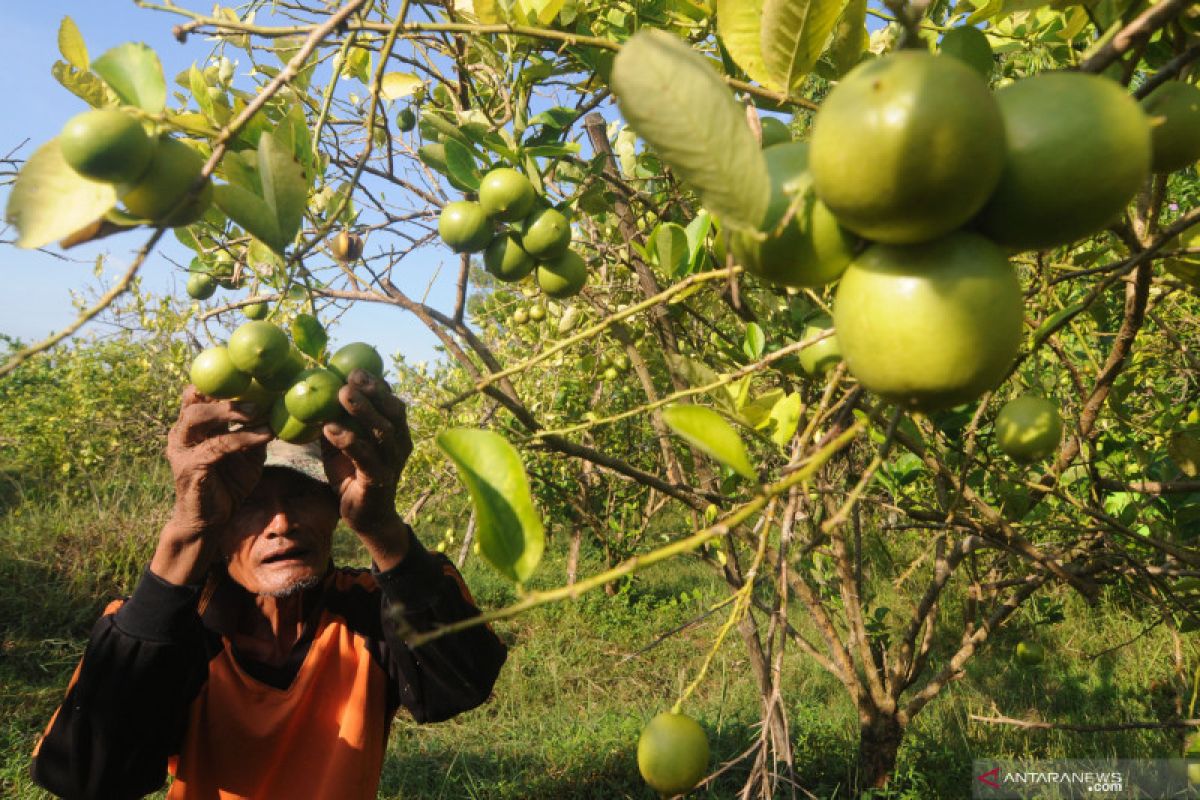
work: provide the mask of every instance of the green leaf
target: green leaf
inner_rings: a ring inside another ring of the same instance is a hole
[[[517,0],[520,6],[533,25],[547,26],[554,21],[564,4],[565,0]]]
[[[138,43],[128,43],[116,47],[106,52],[91,65],[92,71],[104,79],[124,103],[138,107],[150,114],[157,115],[164,110],[167,91],[166,84],[161,64],[155,51],[146,45]]]
[[[785,393],[781,388],[775,388],[744,404],[740,410],[740,415],[748,426],[756,430],[764,429],[770,424],[771,412],[777,403],[784,399]]]
[[[749,359],[757,360],[762,357],[765,346],[765,336],[760,326],[756,322],[751,322],[747,324],[743,346],[743,351]]]
[[[742,440],[730,424],[717,412],[702,406],[679,404],[666,407],[662,412],[664,420],[672,430],[691,445],[750,480],[757,480],[757,475],[749,460]]]
[[[383,97],[387,100],[394,100],[413,95],[424,88],[424,82],[415,75],[397,72],[391,72],[385,74],[382,78],[380,90]]]
[[[771,434],[771,439],[782,448],[786,448],[797,431],[803,408],[801,397],[798,392],[792,392],[777,402],[771,411],[770,417],[774,424],[774,428]]]
[[[717,29],[722,42],[734,61],[751,79],[772,89],[779,88],[767,68],[762,56],[761,31],[763,0],[717,0]]]
[[[834,28],[830,48],[831,60],[838,76],[842,76],[859,63],[869,43],[869,36],[866,26],[866,16],[867,4],[866,0],[849,0]]]
[[[531,577],[541,558],[544,546],[544,529],[533,503],[526,473],[517,451],[501,436],[490,431],[457,428],[444,431],[437,436],[437,445],[454,463],[472,498],[476,515],[477,535],[481,554],[504,576],[518,583],[523,583]]]
[[[764,0],[761,31],[763,58],[769,72],[785,91],[793,91],[815,65],[847,0]]]
[[[457,3],[459,10],[465,4],[469,12],[473,14],[482,24],[499,24],[505,21],[500,5],[500,0],[466,0],[464,2]]]
[[[299,161],[289,147],[282,147],[276,142],[275,133],[263,133],[259,140],[257,165],[263,193],[263,198],[275,217],[276,229],[279,238],[275,249],[280,253],[293,240],[300,227],[307,201],[308,180]]]
[[[1200,439],[1194,432],[1181,431],[1171,434],[1168,443],[1168,453],[1184,475],[1193,478],[1200,474]]]
[[[90,181],[77,174],[63,159],[57,138],[53,138],[36,150],[20,171],[9,195],[5,218],[18,232],[17,245],[24,248],[37,248],[61,239],[97,220],[117,204],[116,189],[112,184]]]
[[[328,335],[324,327],[314,315],[303,313],[296,315],[290,326],[293,341],[298,350],[316,360],[321,360],[328,339]]]
[[[666,222],[658,225],[652,236],[653,246],[659,268],[667,275],[675,275],[680,268],[687,265],[689,255],[687,233],[682,227],[674,223]]]
[[[446,171],[452,185],[462,191],[477,192],[480,186],[482,175],[476,165],[474,157],[470,149],[455,139],[447,139],[444,143]]]
[[[108,105],[113,97],[111,91],[103,81],[90,72],[81,71],[62,61],[58,61],[51,67],[51,74],[60,84],[93,107],[98,108]]]
[[[193,63],[188,73],[189,88],[200,109],[204,115],[210,119],[214,119],[215,111],[214,102],[208,91],[209,86],[202,71]]]
[[[73,19],[69,16],[64,16],[58,30],[58,46],[61,54],[71,66],[80,71],[86,71],[89,67],[89,55],[83,38]]]
[[[612,85],[621,111],[630,125],[682,179],[698,193],[704,205],[716,215],[734,226],[754,227],[764,218],[769,194],[769,178],[761,150],[745,120],[743,111],[708,61],[675,36],[658,30],[642,29],[629,40],[613,62]]]
[[[224,184],[214,186],[214,202],[231,220],[242,227],[248,233],[277,252],[282,253],[290,239],[280,244],[281,237],[273,211],[263,198],[239,186]]]

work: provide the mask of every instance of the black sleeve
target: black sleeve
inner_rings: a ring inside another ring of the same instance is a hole
[[[488,698],[507,655],[507,649],[487,625],[477,625],[456,633],[440,637],[413,650],[405,644],[402,633],[404,627],[426,632],[440,624],[461,620],[479,614],[460,575],[448,558],[439,553],[429,553],[413,534],[409,552],[399,565],[385,572],[374,571],[382,592],[382,627],[398,704],[407,708],[417,722],[435,722],[445,720],[481,704]]]
[[[188,707],[208,676],[202,625],[196,611],[200,587],[174,586],[146,569],[132,597],[113,614],[104,615],[93,627],[88,646],[65,698],[35,750],[31,773],[35,782],[61,797],[112,800],[140,797],[161,787],[166,777],[167,758],[178,751]]]

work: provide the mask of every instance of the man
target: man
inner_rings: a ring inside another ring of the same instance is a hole
[[[175,481],[176,502],[150,563],[130,599],[112,604],[96,626],[66,696],[35,750],[32,773],[39,784],[66,798],[130,799],[157,790],[173,774],[169,798],[342,799],[375,798],[392,714],[403,705],[418,722],[442,721],[487,700],[507,650],[487,626],[475,626],[410,650],[398,629],[424,629],[479,613],[456,570],[444,556],[426,551],[394,509],[398,477],[412,449],[404,407],[383,382],[357,369],[338,397],[356,426],[326,423],[320,447],[286,445],[253,420],[255,410],[207,398],[189,386],[166,448]],[[333,531],[340,516],[361,540],[374,563],[370,571],[334,568],[330,556]]]

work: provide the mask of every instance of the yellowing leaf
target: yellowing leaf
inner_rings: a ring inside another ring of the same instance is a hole
[[[767,69],[762,57],[761,28],[763,0],[717,0],[717,29],[722,42],[735,62],[752,80],[774,89],[779,88]]]
[[[633,129],[699,195],[704,206],[727,223],[739,227],[757,227],[765,214],[769,193],[769,177],[761,150],[745,119],[743,110],[718,76],[712,64],[677,37],[656,29],[642,29],[627,42],[614,61],[611,82],[620,110]]]
[[[381,95],[388,100],[394,100],[411,95],[424,88],[424,83],[419,77],[407,73],[391,72],[384,75],[381,82]]]
[[[63,159],[57,137],[41,146],[23,166],[9,195],[5,218],[18,232],[17,245],[24,248],[37,248],[66,237],[98,219],[115,206],[117,199],[115,187],[111,184],[87,180],[74,171]]]
[[[732,469],[740,475],[750,480],[757,480],[757,474],[749,460],[742,440],[730,424],[714,410],[700,406],[680,404],[666,407],[662,412],[664,420],[673,431],[695,448]]]
[[[830,49],[830,55],[836,72],[840,77],[858,64],[869,43],[869,36],[866,26],[866,16],[867,4],[866,0],[850,0],[834,27]]]
[[[84,71],[89,68],[89,56],[86,46],[80,31],[70,16],[63,16],[58,32],[58,46],[61,54],[71,66],[78,70]]]
[[[477,537],[481,553],[503,576],[522,584],[531,577],[539,562],[544,548],[544,531],[542,523],[534,507],[526,474],[518,453],[503,437],[491,431],[457,428],[444,431],[437,436],[437,445],[455,464],[460,478],[470,492],[476,515]]]
[[[800,394],[796,392],[792,392],[777,402],[770,412],[770,417],[774,424],[774,428],[771,434],[771,439],[782,448],[786,448],[797,430],[801,417],[803,406]]]
[[[166,85],[160,61],[154,50],[141,43],[127,43],[113,48],[105,53],[91,65],[91,69],[104,80],[124,103],[138,107],[150,114],[159,114],[164,110],[166,98]]]
[[[762,55],[767,68],[774,80],[787,91],[793,90],[815,65],[847,0],[764,0],[761,31],[762,39]]]

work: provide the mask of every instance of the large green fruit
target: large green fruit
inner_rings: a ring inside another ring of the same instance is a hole
[[[533,211],[522,225],[520,233],[520,242],[523,249],[536,260],[546,260],[556,258],[566,253],[570,245],[571,233],[569,221],[562,213],[551,207]]]
[[[344,384],[338,375],[330,370],[322,368],[315,368],[302,371],[283,397],[288,413],[298,421],[308,424],[319,424],[333,420],[341,414],[342,407],[337,395]]]
[[[998,247],[978,235],[958,232],[933,242],[914,246],[875,245],[854,260],[841,278],[832,315],[847,368],[865,388],[906,407],[929,412],[970,401],[999,383],[1016,357],[1022,337],[1023,297],[1014,271]]]
[[[84,112],[71,118],[59,134],[59,145],[64,159],[71,168],[81,175],[92,180],[114,183],[129,183],[138,179],[150,165],[154,150],[154,144],[138,120],[126,113],[114,108],[104,108]]]
[[[1007,402],[997,415],[995,424],[997,443],[1001,450],[1015,460],[1025,464],[1044,458],[1056,449],[1061,438],[1063,427],[1062,419],[1056,405],[1048,400],[1034,395],[1024,395]]]
[[[238,369],[260,380],[271,377],[284,365],[291,346],[285,333],[274,324],[266,321],[249,321],[238,327],[229,338],[228,345],[230,358]]]
[[[278,392],[284,392],[291,386],[297,375],[307,367],[303,354],[294,346],[289,345],[287,353],[283,357],[276,365],[273,371],[260,377],[256,378],[264,387],[271,391]]]
[[[584,260],[574,251],[568,250],[565,254],[558,258],[540,263],[536,271],[538,285],[546,295],[558,299],[570,297],[578,293],[586,283],[587,269]]]
[[[1150,120],[1152,143],[1152,171],[1159,173],[1169,173],[1183,168],[1200,159],[1200,87],[1178,80],[1165,82],[1142,101],[1142,107]]]
[[[761,133],[761,147],[765,149],[792,141],[790,129],[786,123],[776,117],[760,117]]]
[[[819,377],[825,374],[842,360],[842,355],[836,334],[831,332],[829,336],[800,350],[798,356],[799,363],[804,372],[810,376]],[[806,340],[831,330],[834,321],[827,315],[822,315],[806,323],[800,340]]]
[[[984,205],[999,179],[1004,160],[1004,127],[1000,112],[984,80],[960,60],[907,49],[855,67],[830,94],[815,117],[809,161],[816,193],[846,228],[869,239],[894,244],[926,242],[960,227]]]
[[[536,198],[534,187],[522,173],[510,168],[500,168],[489,171],[482,179],[479,190],[479,202],[484,211],[494,219],[509,222],[520,220],[526,217],[532,209]]]
[[[348,380],[351,373],[356,369],[361,369],[382,380],[384,371],[384,364],[381,356],[375,348],[365,342],[353,342],[344,346],[334,353],[329,360],[329,369],[344,380]]]
[[[126,209],[133,216],[152,221],[161,226],[180,226],[190,224],[200,219],[211,204],[213,191],[211,180],[207,180],[198,195],[177,211],[172,212],[183,200],[202,172],[205,160],[198,152],[182,142],[168,137],[163,137],[158,140],[149,166],[138,179],[127,185],[120,194]]]
[[[1097,232],[1116,219],[1142,185],[1150,170],[1151,140],[1147,117],[1121,86],[1103,77],[1079,72],[1047,72],[1010,84],[995,93],[1005,122],[1008,146],[1003,173],[994,194],[978,217],[980,230],[999,244],[1014,248],[1039,249],[1067,243]]]
[[[284,398],[280,396],[271,408],[269,423],[271,429],[279,439],[296,444],[304,444],[316,440],[321,434],[322,424],[307,424],[299,421],[289,414]]]
[[[816,287],[837,280],[853,256],[855,238],[840,226],[836,218],[814,193],[808,166],[808,144],[803,142],[790,142],[767,148],[764,153],[772,183],[770,203],[759,234],[749,231],[734,231],[731,238],[735,259],[750,273],[777,284],[799,287]],[[775,232],[795,198],[797,203],[796,211],[780,231]]]
[[[939,43],[939,53],[959,59],[970,66],[982,75],[985,79],[990,76],[995,63],[992,49],[986,35],[979,29],[973,26],[965,25],[947,30]]]
[[[202,393],[212,398],[223,399],[235,398],[247,390],[251,381],[251,376],[239,370],[233,363],[226,346],[214,346],[199,353],[192,363],[189,374],[190,381]]]
[[[494,235],[494,225],[478,202],[464,200],[447,203],[439,216],[438,231],[443,240],[454,252],[477,252],[485,248]]]
[[[637,748],[637,757],[639,769],[644,779],[652,788],[666,796],[688,792],[708,773],[709,747],[705,731],[694,719],[682,714],[663,712],[654,717],[641,732]]]
[[[488,273],[505,282],[513,282],[521,280],[533,270],[536,261],[521,247],[519,237],[511,231],[505,231],[494,238],[484,252],[484,264]]]

